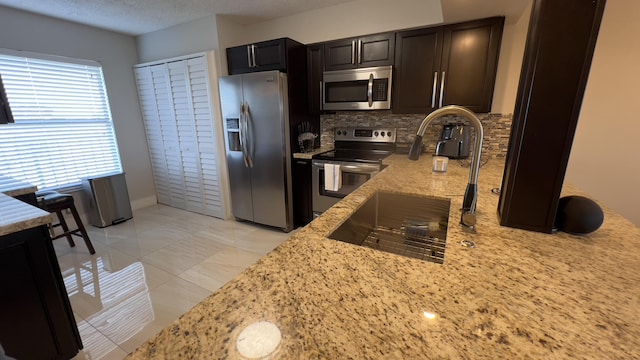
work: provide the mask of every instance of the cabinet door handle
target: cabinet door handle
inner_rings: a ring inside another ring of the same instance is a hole
[[[431,108],[435,108],[436,104],[437,85],[438,75],[438,71],[434,72],[433,84],[431,104]]]
[[[358,64],[361,64],[362,62],[362,40],[358,40]]]
[[[351,63],[355,65],[355,61],[356,53],[355,55],[356,49],[356,42],[354,39],[352,42],[351,51],[352,49],[351,56]]]
[[[443,70],[442,75],[440,92],[439,107],[442,107],[443,105],[443,100],[445,84],[445,76],[446,74]]]
[[[252,62],[252,67],[256,67],[257,66],[256,62],[255,49],[256,48],[255,45],[251,45]]]
[[[320,100],[319,107],[321,111],[323,109],[324,95],[323,86],[323,82],[321,81],[319,81],[319,88]]]
[[[250,68],[253,67],[252,63],[251,50],[251,46],[253,45],[247,45],[247,55],[248,65]]]

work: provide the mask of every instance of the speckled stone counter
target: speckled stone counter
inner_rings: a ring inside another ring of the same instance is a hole
[[[36,187],[31,184],[0,175],[0,236],[46,224],[52,222],[52,214],[13,198],[13,196],[17,196],[31,193],[36,191]]]
[[[333,149],[333,147],[331,146],[325,146],[313,150],[313,151],[302,153],[295,153],[293,154],[293,158],[298,159],[311,159],[313,155],[319,154]]]
[[[468,170],[451,161],[446,174],[431,174],[431,158],[425,155],[417,162],[408,161],[405,155],[393,155],[386,160],[389,166],[377,176],[340,202],[147,342],[130,355],[130,359],[240,359],[234,344],[239,334],[248,324],[264,320],[275,323],[282,331],[282,340],[272,359],[289,359],[625,359],[640,358],[640,229],[603,206],[606,221],[599,230],[587,236],[536,233],[499,226],[496,212],[498,199],[490,190],[501,185],[503,163],[493,160],[480,169],[477,234],[466,233],[458,224],[463,193],[468,179]],[[452,198],[445,262],[440,265],[330,240],[325,237],[378,189]],[[477,246],[472,249],[460,246],[461,240],[473,240]],[[581,194],[568,184],[564,194]]]

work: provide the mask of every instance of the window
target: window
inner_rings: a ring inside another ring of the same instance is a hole
[[[78,186],[83,178],[122,171],[101,65],[97,62],[0,49],[0,71],[15,124],[0,125],[0,174],[35,184],[40,189],[68,189]]]

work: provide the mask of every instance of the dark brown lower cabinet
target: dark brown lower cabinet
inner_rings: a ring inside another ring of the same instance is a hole
[[[605,4],[605,0],[534,0],[525,50],[504,174],[498,208],[501,225],[528,230],[550,233],[554,231],[554,223],[561,191],[593,54]]]
[[[293,159],[293,186],[294,208],[294,223],[298,226],[304,226],[313,220],[312,203],[312,190],[311,186],[312,182],[312,168],[310,159]]]
[[[46,226],[40,226],[0,237],[0,343],[7,355],[20,360],[35,359],[71,359],[83,347],[53,247]]]

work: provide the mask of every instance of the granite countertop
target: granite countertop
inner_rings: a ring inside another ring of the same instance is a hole
[[[129,359],[199,358],[240,359],[235,345],[241,330],[256,321],[270,321],[278,326],[283,336],[273,359],[417,359],[503,359],[594,358],[627,359],[640,357],[640,229],[604,206],[605,222],[599,230],[586,236],[575,236],[564,233],[544,234],[498,226],[497,197],[490,190],[501,185],[503,163],[493,160],[480,169],[477,234],[466,233],[458,223],[463,194],[468,180],[468,169],[450,161],[447,174],[431,174],[431,156],[424,156],[417,162],[408,161],[405,155],[393,155],[385,160],[389,167],[290,238],[129,355]],[[404,257],[328,239],[327,235],[377,190],[449,197],[452,201],[444,265]],[[461,240],[473,240],[477,246],[472,249],[460,246]],[[565,184],[564,194],[581,194],[580,190]]]
[[[31,184],[0,175],[0,236],[9,234],[49,223],[53,220],[50,213],[16,199],[12,197],[35,192],[37,188]]]
[[[333,146],[325,146],[318,148],[313,150],[313,151],[301,153],[293,153],[293,158],[296,159],[311,159],[313,155],[319,154],[333,149]]]

